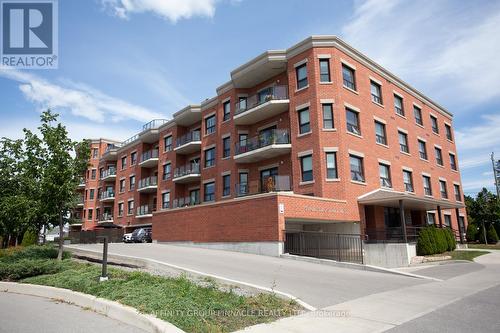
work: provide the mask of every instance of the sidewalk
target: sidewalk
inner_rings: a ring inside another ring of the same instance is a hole
[[[288,318],[269,324],[263,324],[251,327],[241,331],[246,333],[267,332],[309,332],[313,331],[320,332],[381,332],[395,327],[411,320],[433,312],[438,309],[492,287],[500,285],[500,252],[494,252],[476,258],[476,262],[485,267],[479,270],[458,276],[439,282],[434,282],[392,290],[359,298],[324,308],[324,310],[350,313],[348,317],[327,317],[328,313],[313,312],[300,316]]]

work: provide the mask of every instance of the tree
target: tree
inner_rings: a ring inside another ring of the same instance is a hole
[[[487,242],[488,238],[487,233],[491,226],[498,228],[500,223],[500,205],[496,196],[485,188],[483,188],[474,199],[473,197],[466,196],[465,201],[469,219],[469,223],[475,224],[480,229],[480,240]]]
[[[88,140],[80,143],[74,141],[69,138],[66,129],[61,123],[57,123],[58,116],[49,110],[42,113],[40,130],[44,147],[43,151],[44,163],[41,179],[41,196],[46,206],[42,209],[50,216],[51,214],[58,216],[59,236],[59,245],[58,260],[62,260],[63,248],[63,230],[65,218],[75,206],[75,191],[78,185],[80,176],[84,173],[87,168],[90,155],[90,146]]]

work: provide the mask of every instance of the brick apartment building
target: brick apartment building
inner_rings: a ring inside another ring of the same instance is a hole
[[[406,244],[418,228],[429,223],[453,228],[461,238],[467,227],[453,129],[452,114],[335,36],[312,36],[285,50],[267,51],[232,71],[230,81],[217,88],[217,96],[175,112],[171,120],[155,120],[145,125],[140,133],[122,143],[105,140],[93,140],[91,166],[86,176],[82,220],[82,230],[119,225],[129,231],[139,226],[152,226],[154,240],[274,255],[284,252],[283,244],[297,242],[296,234],[323,234],[360,235],[375,243],[396,237]]]

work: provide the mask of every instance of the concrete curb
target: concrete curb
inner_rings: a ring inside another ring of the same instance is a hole
[[[301,256],[286,254],[279,256],[285,259],[302,261],[338,267],[377,272],[382,273],[386,273],[398,275],[415,278],[430,280],[439,282],[443,280],[426,276],[405,272],[399,271],[395,269],[385,268],[377,266],[357,264],[356,263],[338,262],[333,260]]]
[[[0,282],[0,291],[5,292],[35,296],[44,298],[61,300],[68,303],[76,305],[83,308],[88,308],[98,313],[126,324],[132,326],[139,328],[147,332],[156,333],[180,333],[185,332],[172,324],[159,319],[151,315],[142,314],[132,307],[126,306],[119,303],[100,298],[90,295],[65,289],[46,286],[8,282]]]
[[[281,298],[289,300],[294,300],[304,308],[310,311],[316,311],[315,307],[288,293],[280,291],[270,288],[249,283],[228,278],[195,270],[164,262],[152,259],[123,255],[112,253],[108,253],[108,262],[111,263],[124,264],[149,269],[166,269],[171,271],[173,270],[182,273],[189,273],[191,276],[204,278],[208,277],[214,279],[217,283],[228,285],[226,284],[238,286],[243,289],[251,290],[255,292],[261,292],[272,293]],[[101,253],[97,251],[87,250],[65,246],[65,249],[71,252],[74,256],[85,259],[90,258],[94,260],[99,260],[101,257]]]

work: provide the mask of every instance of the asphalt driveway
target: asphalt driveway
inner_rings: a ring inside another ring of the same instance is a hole
[[[114,243],[109,245],[109,253],[152,259],[198,271],[269,288],[294,295],[309,304],[317,308],[321,308],[345,302],[356,298],[415,285],[430,283],[426,280],[397,275],[329,266],[293,260],[242,253],[162,244],[132,244]],[[72,247],[102,252],[102,244],[89,244],[87,245],[73,245]]]

